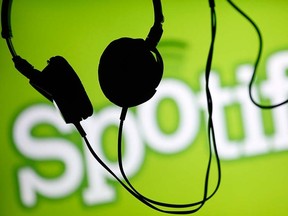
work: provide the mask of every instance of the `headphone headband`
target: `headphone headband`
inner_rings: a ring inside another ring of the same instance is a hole
[[[2,2],[1,17],[2,33],[1,31],[2,38],[6,39],[6,40],[9,50],[13,57],[17,56],[16,52],[15,51],[11,40],[12,36],[11,19],[11,14],[12,0],[3,0]]]
[[[153,0],[154,14],[154,23],[150,30],[146,39],[146,42],[148,42],[148,44],[151,50],[154,50],[159,42],[162,36],[163,31],[162,26],[163,21],[164,23],[164,16],[162,10],[161,0]]]
[[[13,38],[12,37],[11,20],[11,12],[12,0],[3,0],[2,4],[1,17],[2,30],[1,35],[2,33],[2,38],[7,39]]]
[[[149,44],[152,49],[154,49],[157,45],[161,38],[163,32],[162,25],[163,21],[164,23],[164,18],[162,10],[161,0],[153,0],[154,14],[154,23],[148,35],[146,40]],[[3,0],[2,2],[1,15],[1,20],[2,30],[1,34],[3,39],[7,39],[6,40],[9,50],[13,57],[17,56],[17,55],[15,51],[11,40],[13,35],[12,36],[11,18],[12,0]]]
[[[164,21],[164,14],[163,16],[161,1],[159,0],[153,0],[154,10],[154,25],[159,25],[163,23]]]

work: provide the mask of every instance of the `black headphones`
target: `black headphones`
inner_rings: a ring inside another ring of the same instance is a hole
[[[209,89],[209,76],[211,69],[214,43],[216,34],[216,17],[214,0],[208,0],[211,11],[212,37],[206,68],[206,87],[209,118],[208,122],[209,144],[209,158],[204,186],[203,198],[199,201],[185,204],[176,204],[157,201],[144,196],[136,190],[130,182],[125,173],[122,162],[121,145],[121,140],[123,124],[128,108],[142,104],[153,97],[160,82],[163,74],[163,63],[162,58],[156,47],[161,38],[163,32],[162,25],[164,19],[162,11],[161,0],[153,0],[154,12],[154,23],[146,39],[141,39],[121,38],[111,42],[105,50],[100,59],[98,73],[99,80],[102,91],[109,100],[122,108],[118,136],[118,158],[119,168],[124,181],[119,178],[101,159],[93,149],[86,137],[86,133],[80,125],[80,121],[92,115],[93,111],[92,105],[79,78],[74,70],[63,57],[57,56],[50,58],[47,65],[42,72],[35,69],[29,62],[17,55],[12,43],[12,31],[10,22],[11,12],[12,0],[2,0],[2,36],[6,41],[14,63],[17,70],[29,79],[31,85],[49,100],[55,102],[61,112],[66,123],[73,123],[76,127],[84,139],[90,152],[103,168],[107,170],[127,191],[144,204],[160,212],[175,214],[187,214],[194,213],[201,209],[204,204],[208,200],[215,194],[219,187],[221,178],[220,161],[217,152],[212,119],[212,100]],[[212,149],[214,149],[217,164],[218,176],[217,184],[212,193],[208,194],[208,188],[211,162],[212,158]]]
[[[101,57],[98,72],[100,85],[103,92],[108,99],[115,104],[126,109],[144,103],[154,95],[163,75],[163,63],[162,58],[156,47],[162,35],[162,27],[163,17],[161,4],[160,0],[153,0],[155,21],[145,41],[141,39],[121,38],[110,43]],[[12,36],[12,31],[10,22],[11,12],[12,0],[3,0],[2,5],[2,36],[7,42],[8,47],[12,55],[16,69],[29,79],[31,85],[43,95],[51,101],[54,101],[61,112],[66,123],[71,123],[75,124],[92,115],[93,109],[90,101],[80,80],[74,70],[64,58],[59,56],[52,57],[48,62],[47,67],[41,72],[36,69],[28,62],[16,54],[11,40]]]

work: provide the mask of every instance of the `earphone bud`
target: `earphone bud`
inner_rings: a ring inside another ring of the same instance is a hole
[[[147,101],[154,95],[163,75],[163,62],[161,56],[156,48],[152,51],[147,41],[142,39],[120,38],[110,43],[101,56],[98,71],[99,82],[102,90],[105,95],[110,101],[119,106],[127,108],[139,105]]]

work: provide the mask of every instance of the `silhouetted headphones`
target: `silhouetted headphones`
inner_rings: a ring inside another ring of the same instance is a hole
[[[207,89],[207,99],[209,114],[208,130],[209,132],[209,160],[205,180],[203,197],[200,201],[184,204],[177,204],[161,202],[146,197],[137,191],[129,181],[126,175],[122,164],[121,143],[121,139],[123,124],[126,114],[128,108],[142,104],[153,97],[160,82],[163,74],[163,63],[162,58],[156,47],[161,38],[163,32],[162,25],[164,19],[162,11],[161,0],[153,0],[154,12],[154,23],[146,39],[141,39],[121,38],[111,42],[105,50],[100,59],[98,73],[99,80],[102,91],[109,100],[122,108],[118,137],[118,161],[120,170],[124,181],[119,178],[101,159],[93,149],[86,137],[86,133],[80,125],[80,121],[92,115],[93,111],[93,107],[77,74],[69,64],[63,57],[57,56],[50,58],[47,65],[42,72],[34,68],[29,62],[17,55],[11,40],[12,36],[12,31],[10,22],[11,12],[12,0],[2,0],[2,36],[6,41],[14,63],[17,70],[29,79],[31,85],[49,100],[55,103],[61,112],[65,122],[74,124],[84,139],[90,152],[99,163],[130,193],[144,204],[160,212],[176,214],[188,214],[193,213],[201,209],[205,202],[215,194],[220,184],[220,163],[217,152],[212,119],[212,100],[209,89],[208,83],[209,75],[211,68],[214,42],[216,33],[216,18],[214,0],[208,0],[211,11],[212,37],[206,68]],[[213,149],[216,155],[218,174],[218,179],[217,184],[212,193],[208,194],[208,188],[211,160]]]
[[[156,48],[163,32],[162,27],[163,18],[160,0],[154,0],[155,21],[153,26],[150,31],[146,40],[141,39],[121,38],[110,43],[101,57],[98,72],[100,85],[103,92],[109,100],[120,107],[127,108],[141,104],[147,101],[154,95],[163,75],[163,62],[160,54]],[[76,123],[92,115],[93,109],[90,101],[79,78],[73,69],[63,57],[57,56],[51,58],[48,62],[47,67],[41,72],[36,69],[28,62],[16,54],[11,41],[12,33],[10,19],[12,0],[3,0],[2,5],[2,37],[6,40],[16,68],[19,71],[29,79],[32,86],[51,101],[54,101],[61,112],[66,123]]]

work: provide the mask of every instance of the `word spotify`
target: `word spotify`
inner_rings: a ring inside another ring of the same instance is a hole
[[[21,201],[26,207],[32,207],[37,204],[39,195],[52,199],[67,197],[75,192],[81,186],[85,173],[88,183],[81,192],[84,203],[88,205],[96,205],[114,201],[116,196],[114,187],[107,182],[112,178],[92,157],[83,143],[83,152],[70,141],[59,137],[44,137],[34,136],[32,131],[37,125],[45,123],[54,127],[61,134],[68,134],[75,130],[73,126],[65,124],[52,106],[38,104],[27,108],[21,112],[14,123],[13,132],[13,138],[16,148],[22,156],[37,163],[44,161],[60,161],[64,166],[63,172],[59,176],[51,178],[45,178],[32,167],[28,163],[19,168],[17,173],[19,186],[19,193]],[[150,149],[160,154],[175,154],[185,150],[193,144],[202,124],[206,123],[200,117],[203,112],[207,113],[206,104],[204,78],[200,78],[201,87],[199,91],[195,93],[185,82],[175,79],[164,79],[161,83],[155,96],[148,102],[136,108],[134,112],[128,112],[123,133],[125,140],[125,154],[123,158],[123,162],[128,178],[140,171],[145,158],[145,145],[149,145]],[[272,152],[288,150],[288,104],[270,111],[272,128],[270,133],[265,132],[263,111],[253,105],[248,96],[248,84],[254,68],[250,65],[241,65],[236,68],[236,74],[237,86],[221,86],[219,75],[215,71],[211,74],[210,85],[214,103],[213,118],[219,155],[222,160],[235,160],[239,158],[265,154]],[[253,95],[256,100],[260,102],[260,96],[272,103],[278,103],[288,97],[288,80],[286,73],[288,66],[288,51],[281,51],[271,55],[267,62],[267,79],[255,87]],[[117,163],[108,159],[102,148],[103,134],[108,127],[119,125],[120,108],[109,106],[96,113],[90,118],[83,122],[83,126],[94,149],[105,162],[115,173],[119,174]],[[176,129],[170,133],[164,132],[158,122],[158,110],[161,102],[166,99],[170,99],[177,105],[178,120]],[[227,117],[229,109],[237,107],[237,119],[228,121]],[[231,122],[237,126],[241,132],[236,137],[230,134]]]

